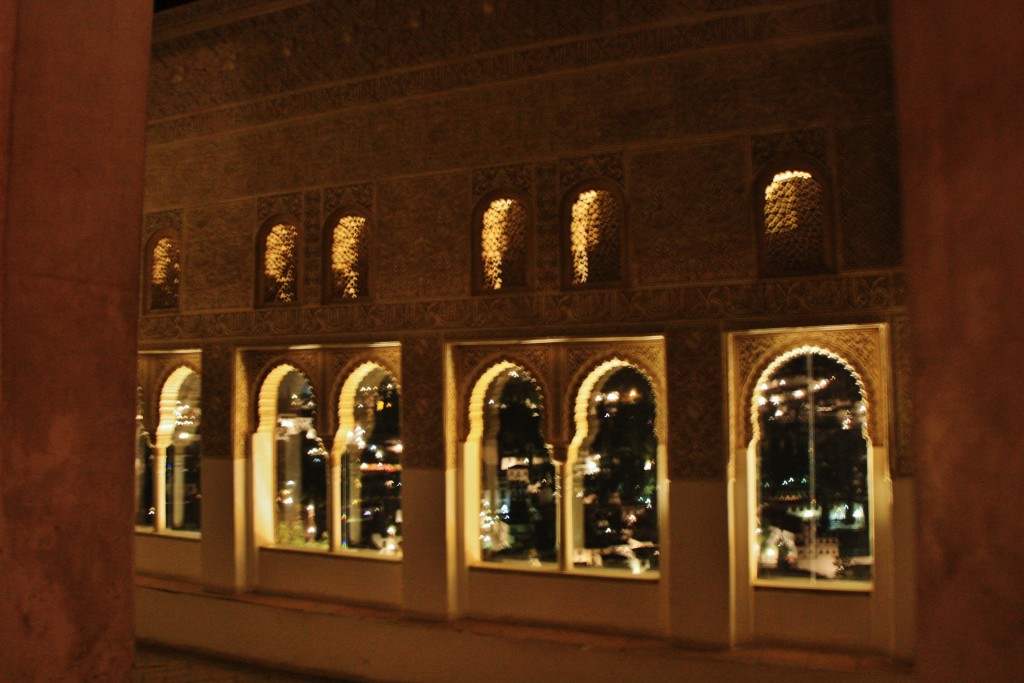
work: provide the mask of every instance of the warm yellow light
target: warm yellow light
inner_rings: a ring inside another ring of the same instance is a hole
[[[151,292],[152,304],[153,308],[172,308],[177,306],[181,271],[181,255],[180,248],[176,240],[168,237],[158,239],[153,247],[150,277],[152,287]]]
[[[481,254],[483,269],[483,289],[500,290],[504,284],[509,284],[510,277],[521,280],[524,273],[514,272],[517,266],[522,269],[526,234],[526,211],[519,201],[509,198],[500,198],[492,201],[482,217],[481,240]]]
[[[820,222],[820,216],[822,209],[822,192],[821,187],[811,174],[804,171],[788,170],[775,175],[772,181],[765,189],[765,231],[770,236],[791,232],[812,221]]]
[[[364,284],[361,280],[361,272],[363,268],[363,253],[365,245],[366,218],[354,215],[348,215],[340,218],[332,233],[331,263],[334,291],[343,298],[354,298],[358,297]]]
[[[295,227],[284,224],[276,224],[267,235],[264,263],[264,272],[266,277],[272,280],[274,286],[268,297],[271,300],[284,303],[289,303],[295,301],[296,285],[296,245],[298,232]]]
[[[589,190],[580,193],[572,207],[570,231],[570,246],[573,262],[573,284],[614,279],[618,271],[618,237],[621,219],[618,203],[614,195],[607,190]]]

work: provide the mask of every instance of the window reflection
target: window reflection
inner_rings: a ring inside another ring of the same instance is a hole
[[[541,397],[536,382],[522,370],[508,369],[492,382],[487,393],[485,412],[485,434],[481,480],[480,537],[483,560],[497,562],[518,562],[536,566],[557,563],[557,500],[558,483],[547,445],[541,430]]]
[[[137,397],[136,438],[135,473],[136,477],[136,486],[135,525],[154,527],[156,511],[153,502],[153,468],[154,446],[151,436],[143,424],[143,407],[142,390],[140,386]]]
[[[575,511],[575,537],[574,565],[578,567],[606,567],[627,569],[634,573],[657,569],[659,557],[657,514],[657,438],[655,432],[656,410],[652,386],[637,369],[626,366],[610,372],[588,398],[589,425],[588,442],[580,451],[573,467]]]
[[[327,520],[327,473],[328,455],[314,428],[315,402],[311,385],[302,373],[293,370],[283,377],[278,389],[276,451],[277,519],[276,540],[278,544],[328,548],[329,543]]]
[[[783,361],[759,388],[755,396],[760,437],[757,447],[757,480],[758,514],[756,533],[759,578],[802,578],[810,581],[840,579],[871,580],[873,563],[869,516],[868,465],[868,444],[865,434],[866,406],[855,376],[842,362],[822,353],[807,350]]]
[[[380,367],[365,376],[356,392],[354,411],[355,427],[348,435],[348,445],[343,456],[342,468],[345,475],[342,504],[343,545],[350,548],[374,549],[384,554],[399,554],[401,546],[402,514],[401,509],[401,459],[402,447],[399,417],[399,388],[394,378]]]
[[[166,497],[168,528],[177,530],[200,531],[200,419],[201,415],[200,394],[200,377],[191,371],[181,383],[173,413],[174,422],[170,445],[166,448]]]

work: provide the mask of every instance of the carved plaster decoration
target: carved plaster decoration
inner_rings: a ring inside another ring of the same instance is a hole
[[[752,438],[751,409],[755,384],[767,367],[781,355],[791,350],[806,347],[820,348],[841,358],[852,366],[863,384],[869,414],[868,431],[875,446],[888,446],[890,423],[880,417],[891,415],[890,380],[888,326],[884,324],[849,326],[791,328],[741,333],[735,333],[730,336],[731,424],[735,448],[746,447]]]

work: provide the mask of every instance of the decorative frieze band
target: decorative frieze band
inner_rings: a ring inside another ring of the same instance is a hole
[[[272,336],[315,339],[328,337],[389,334],[417,330],[466,330],[522,328],[544,329],[546,334],[577,330],[588,325],[628,325],[685,321],[709,321],[859,313],[886,314],[904,309],[906,302],[904,274],[895,272],[785,279],[756,282],[655,288],[632,291],[553,292],[493,298],[472,297],[437,300],[216,312],[176,315],[144,315],[140,322],[140,341],[153,343],[224,338],[243,339]]]

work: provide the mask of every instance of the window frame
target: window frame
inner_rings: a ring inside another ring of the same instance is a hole
[[[657,581],[661,575],[659,569],[636,575],[622,569],[576,568],[573,561],[575,523],[569,504],[557,507],[558,566],[527,567],[517,563],[488,562],[482,559],[479,541],[479,523],[483,444],[487,415],[483,405],[492,384],[505,370],[519,368],[533,379],[543,400],[541,428],[561,484],[562,501],[574,494],[572,468],[582,446],[592,440],[587,406],[592,388],[603,384],[620,367],[631,367],[644,376],[654,393],[655,415],[654,433],[657,439],[655,483],[659,491],[657,516],[660,550],[666,552],[668,545],[668,465],[667,460],[668,432],[664,360],[664,338],[521,340],[506,342],[456,342],[452,346],[457,358],[464,353],[474,361],[472,367],[458,370],[453,380],[460,387],[455,428],[460,449],[462,556],[467,569],[494,568],[549,574]],[[467,350],[483,345],[482,352],[473,353]],[[540,349],[540,358],[530,349]]]
[[[891,470],[894,428],[889,328],[885,323],[858,324],[746,330],[727,333],[730,419],[730,465],[735,493],[731,501],[735,596],[734,611],[737,642],[756,642],[766,639],[806,640],[884,647],[881,643],[895,626],[898,570],[905,570],[906,553],[895,546],[903,523],[893,517],[894,485]],[[853,580],[806,581],[783,578],[759,578],[756,565],[757,461],[757,393],[754,389],[779,358],[804,347],[821,349],[853,369],[863,386],[863,399],[868,407],[867,431],[868,441],[869,512],[873,561],[872,582]],[[836,613],[849,612],[849,619],[835,621]],[[867,631],[857,625],[872,624]]]

